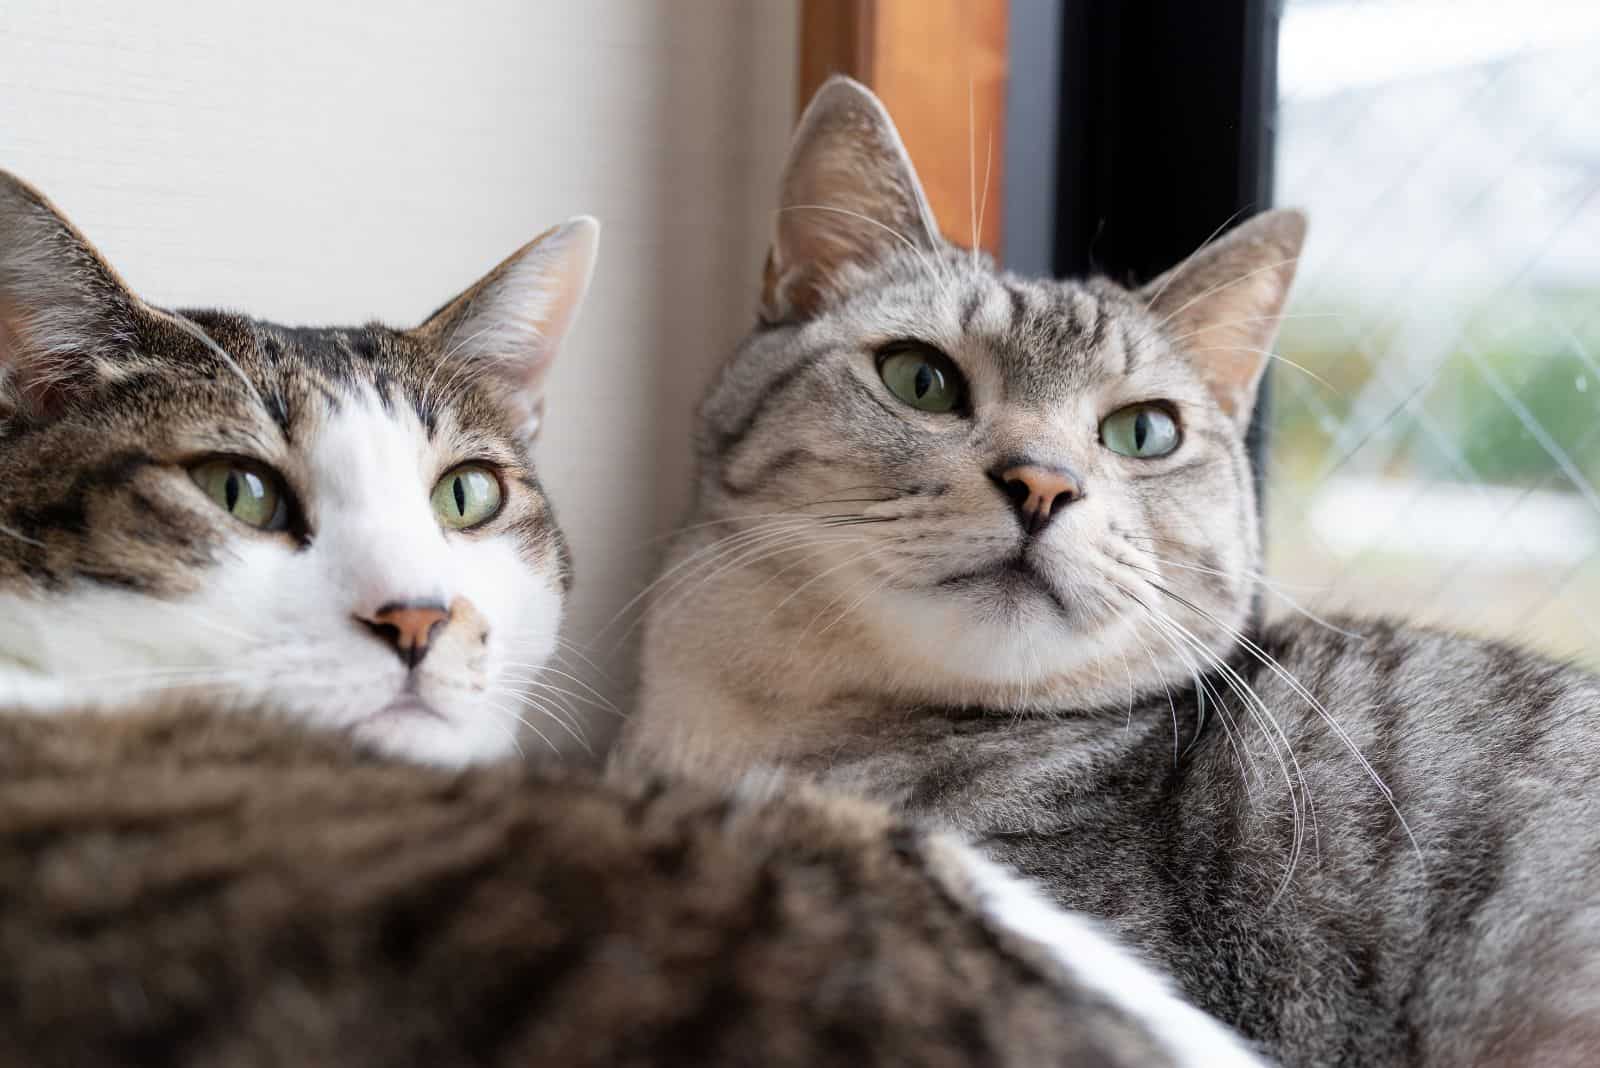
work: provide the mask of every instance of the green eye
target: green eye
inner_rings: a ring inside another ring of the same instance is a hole
[[[1102,444],[1114,452],[1134,458],[1156,458],[1165,456],[1176,450],[1181,439],[1177,425],[1167,410],[1155,404],[1134,404],[1114,412],[1102,422],[1100,430]]]
[[[288,500],[278,476],[263,466],[240,460],[216,459],[197,464],[189,469],[190,477],[210,499],[240,521],[258,529],[276,531],[286,528],[288,517]]]
[[[443,526],[453,529],[467,529],[485,522],[499,512],[502,498],[500,482],[490,468],[475,464],[466,464],[452,470],[442,477],[433,490],[431,500],[434,513]]]
[[[964,396],[964,382],[959,371],[949,358],[928,346],[917,344],[904,344],[893,348],[880,358],[878,366],[880,376],[892,394],[907,404],[924,411],[939,413],[952,411],[960,404]]]

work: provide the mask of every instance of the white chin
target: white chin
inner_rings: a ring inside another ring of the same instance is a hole
[[[358,724],[352,729],[352,737],[362,747],[386,757],[447,768],[456,768],[503,759],[519,753],[519,742],[510,726],[499,721],[490,710],[482,709],[462,710],[447,718],[424,707],[413,708],[397,706]]]
[[[1057,604],[1044,595],[975,589],[971,591],[892,591],[874,600],[870,610],[875,628],[884,638],[884,647],[907,659],[900,665],[908,678],[945,679],[954,689],[975,685],[1008,689],[1026,688],[1030,683],[1078,673],[1105,658],[1114,634],[1101,630],[1088,634],[1077,631],[1062,615]]]

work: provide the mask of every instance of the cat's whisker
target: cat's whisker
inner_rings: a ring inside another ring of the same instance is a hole
[[[1321,617],[1303,606],[1289,594],[1283,592],[1280,584],[1246,568],[1236,573],[1250,580],[1307,620],[1332,632],[1359,641],[1365,641],[1365,635],[1339,626]],[[1167,560],[1147,551],[1146,555],[1161,567],[1197,572],[1231,579],[1234,575],[1224,570]],[[1126,561],[1117,561],[1128,566],[1133,566],[1142,571],[1150,570]],[[1304,588],[1318,590],[1325,588],[1308,584]],[[1168,577],[1156,572],[1157,577]]]
[[[526,760],[527,754],[515,729],[505,722],[496,722],[496,726],[502,731],[515,751],[519,760]]]
[[[975,147],[975,82],[969,71],[968,83],[969,185],[969,207],[971,218],[971,240],[970,261],[972,273],[977,274],[979,267],[979,241],[976,184]]]
[[[1255,774],[1258,782],[1264,783],[1265,779],[1260,770],[1241,748],[1235,734],[1228,730],[1232,721],[1223,714],[1225,706],[1220,694],[1208,680],[1193,652],[1193,646],[1186,642],[1180,644],[1175,638],[1175,633],[1163,625],[1165,620],[1133,594],[1120,587],[1115,587],[1145,612],[1145,621],[1153,628],[1157,636],[1183,665],[1191,677],[1198,702],[1195,738],[1191,739],[1188,746],[1181,746],[1181,740],[1178,736],[1178,723],[1174,719],[1174,761],[1176,766],[1182,755],[1197,742],[1204,728],[1206,707],[1205,698],[1209,695],[1213,706],[1218,708],[1230,744],[1240,765],[1241,774],[1247,782],[1251,772]]]
[[[844,561],[819,572],[797,587],[775,605],[768,613],[769,618],[797,597],[806,589],[825,578],[891,546],[885,545],[877,545],[859,554],[849,557]]]
[[[687,576],[679,586],[666,592],[661,599],[659,610],[663,619],[670,617],[695,594],[711,585],[724,574],[734,569],[749,567],[768,559],[788,552],[812,549],[818,546],[857,543],[864,540],[857,535],[820,533],[814,530],[784,532],[764,538],[759,544],[748,545],[732,551],[719,561],[711,561],[700,574]]]
[[[1242,568],[1235,572],[1167,559],[1147,549],[1139,549],[1160,567],[1208,574],[1232,580],[1236,575],[1250,580],[1271,596],[1285,604],[1288,608],[1309,621],[1332,632],[1357,641],[1366,641],[1366,635],[1341,627],[1306,608],[1284,590],[1295,588],[1320,593],[1328,588],[1326,584],[1291,584],[1272,579],[1257,571]],[[1186,549],[1190,547],[1183,543],[1170,540],[1142,537],[1151,543],[1166,542]],[[1145,571],[1150,570],[1120,559],[1118,562]],[[1124,538],[1131,540],[1142,536],[1123,534]]]
[[[559,727],[592,757],[594,751],[588,740],[575,725],[553,711],[535,696],[526,692],[513,691],[499,691],[505,696],[509,696],[523,706],[541,714]],[[521,716],[517,717],[537,734],[549,745],[551,740],[536,729],[532,723]],[[551,749],[557,749],[552,744]]]
[[[707,582],[717,577],[731,566],[739,566],[753,556],[759,556],[764,549],[775,544],[783,544],[815,538],[834,537],[826,534],[828,528],[867,522],[867,517],[856,516],[834,520],[820,521],[802,521],[792,524],[775,524],[757,531],[755,536],[735,545],[736,538],[725,539],[718,545],[725,545],[721,553],[699,569],[714,568],[707,576]],[[852,538],[852,535],[837,535],[842,538]]]
[[[663,605],[673,602],[679,594],[707,584],[721,574],[725,564],[737,565],[768,548],[821,537],[822,533],[816,523],[804,521],[789,523],[771,523],[726,537],[701,549],[665,573],[637,596],[630,605],[624,606],[624,612],[651,594],[666,580],[672,580],[657,596],[657,602]]]
[[[1247,710],[1260,718],[1259,726],[1274,760],[1278,763],[1290,798],[1292,826],[1291,847],[1283,879],[1269,903],[1275,903],[1287,890],[1304,848],[1304,830],[1308,820],[1314,840],[1319,838],[1314,809],[1305,776],[1286,733],[1261,698],[1245,679],[1188,629],[1167,614],[1144,602],[1129,591],[1123,593],[1145,608],[1147,616],[1160,632],[1166,631],[1190,648],[1201,660],[1220,673],[1231,691],[1243,701]],[[1220,717],[1226,718],[1226,705],[1217,692],[1196,676],[1203,689],[1198,692],[1209,692],[1215,702]],[[1283,743],[1281,752],[1273,735]],[[1303,810],[1300,794],[1305,794]]]
[[[1195,249],[1169,271],[1166,280],[1147,302],[1151,307],[1158,306],[1160,300],[1170,286],[1226,231],[1230,229],[1235,221],[1248,209],[1241,206],[1213,230],[1211,234]]]
[[[1237,345],[1187,347],[1185,351],[1192,354],[1208,353],[1245,354],[1257,355],[1282,364],[1301,373],[1339,397],[1344,398],[1345,394],[1326,379],[1298,363],[1269,350]]]
[[[1246,701],[1247,707],[1258,707],[1259,713],[1268,719],[1278,737],[1282,739],[1292,761],[1294,754],[1286,735],[1254,690],[1243,677],[1191,631],[1164,612],[1140,598],[1131,591],[1118,585],[1120,591],[1142,609],[1156,623],[1173,628],[1176,633],[1209,664],[1223,674],[1231,689]],[[1146,585],[1159,589],[1156,584],[1146,580]],[[1297,775],[1300,770],[1296,762]]]
[[[74,683],[88,683],[190,676],[204,674],[244,679],[257,678],[270,678],[281,669],[275,665],[249,669],[213,664],[164,666],[133,668],[86,674],[75,674],[70,681]]]
[[[1182,742],[1175,698],[1157,659],[1149,645],[1144,641],[1142,630],[1145,620],[1135,615],[1134,622],[1133,635],[1145,652],[1153,673],[1160,682],[1166,697],[1169,708],[1173,733],[1173,767],[1177,767],[1180,759]]]
[[[419,408],[423,411],[430,411],[430,398],[432,387],[440,371],[458,355],[470,351],[473,344],[498,328],[496,323],[490,322],[476,330],[470,336],[458,340],[455,335],[455,330],[460,330],[459,322],[446,342],[445,350],[436,361],[419,394]]]
[[[1170,343],[1177,344],[1209,332],[1241,325],[1256,323],[1279,323],[1290,320],[1319,319],[1343,319],[1347,316],[1334,312],[1317,313],[1296,313],[1273,316],[1250,316],[1211,322],[1187,333],[1168,339]],[[1207,351],[1209,350],[1191,349],[1188,351]]]
[[[870,598],[878,594],[892,582],[895,577],[894,572],[885,574],[876,584],[870,586],[867,591],[847,606],[818,631],[819,637],[853,613]],[[882,546],[883,550],[889,550],[895,547],[891,544]],[[824,613],[835,602],[831,602],[823,609]],[[877,560],[876,555],[870,558]],[[803,628],[802,635],[806,632]]]
[[[905,235],[884,223],[859,212],[830,205],[808,204],[791,204],[776,209],[776,213],[804,210],[814,210],[838,214],[853,218],[882,230],[900,242],[921,260],[929,276],[940,288],[946,300],[954,300],[945,273],[940,270],[938,261],[926,250],[920,247]],[[930,245],[938,247],[930,233]]]
[[[976,230],[978,236],[982,234],[987,201],[987,197],[991,175],[993,154],[993,135],[992,130],[987,136],[986,159],[981,197],[979,206]],[[975,271],[978,265],[975,257],[974,263]],[[975,239],[975,249],[977,245],[977,239]]]
[[[237,639],[245,644],[243,648],[231,652],[257,652],[279,639],[270,638],[244,630],[219,618],[215,614],[204,612],[192,605],[176,604],[156,598],[149,598],[141,607],[150,607],[175,614],[186,621],[197,622],[209,629]]]
[[[1243,274],[1221,282],[1215,283],[1181,304],[1155,323],[1151,330],[1144,335],[1142,341],[1157,335],[1166,324],[1195,305],[1217,294],[1242,284],[1259,275],[1293,265],[1298,262],[1299,256],[1292,256],[1257,267]]]
[[[223,363],[229,371],[236,376],[263,411],[270,412],[274,410],[267,403],[253,382],[229,353],[215,341],[197,324],[180,313],[147,305],[146,309],[157,316],[166,318],[182,331],[198,341]]]
[[[1306,608],[1293,598],[1284,593],[1273,584],[1258,580],[1269,595],[1281,601],[1294,612],[1312,623],[1341,636],[1362,642],[1366,642],[1366,636],[1356,631],[1341,627]]]
[[[649,597],[660,587],[687,569],[689,574],[693,574],[702,560],[709,555],[713,556],[726,546],[749,539],[758,534],[781,529],[798,529],[808,524],[810,520],[797,518],[791,521],[783,520],[759,522],[753,527],[738,531],[703,546],[665,570],[629,600],[601,626],[594,636],[595,641],[606,634],[608,630]]]
[[[825,543],[793,550],[796,555],[796,559],[773,571],[756,586],[756,591],[761,591],[796,568],[805,566],[816,557],[831,550],[841,543],[831,541]],[[857,538],[843,544],[858,543],[864,539]]]
[[[812,532],[801,532],[787,534],[744,549],[728,558],[707,574],[685,593],[694,593],[698,588],[708,587],[724,574],[732,570],[750,566],[789,552],[809,552],[826,549],[841,545],[859,544],[866,539],[853,535],[818,535]]]
[[[576,719],[582,717],[576,703],[582,703],[603,711],[608,711],[591,700],[587,700],[580,694],[541,680],[534,676],[508,674],[501,677],[499,684],[502,688],[514,689],[520,692],[536,689],[550,696],[563,710]]]
[[[602,693],[583,679],[546,663],[542,665],[529,664],[525,665],[513,664],[507,666],[516,667],[529,667],[534,669],[539,676],[547,674],[558,676],[569,681],[589,694],[589,697],[580,699],[602,710],[619,714],[620,711],[614,703]]]
[[[1330,586],[1326,583],[1292,583],[1268,577],[1260,571],[1242,567],[1232,571],[1179,561],[1163,557],[1148,549],[1137,549],[1159,566],[1212,575],[1225,578],[1242,577],[1257,583],[1281,589],[1298,589],[1313,592],[1325,592]],[[1194,548],[1182,542],[1165,539],[1146,538],[1142,539],[1154,544],[1162,542],[1185,550]],[[1124,538],[1131,540],[1140,536],[1124,534]]]
[[[1352,755],[1366,775],[1380,791],[1410,842],[1419,863],[1423,862],[1423,854],[1408,822],[1395,801],[1393,792],[1343,727],[1316,696],[1274,658],[1242,632],[1216,618],[1213,614],[1158,584],[1151,584],[1152,588],[1206,619],[1229,636],[1252,657],[1274,674],[1313,710]]]
[[[1162,681],[1162,687],[1166,692],[1166,701],[1173,714],[1173,767],[1178,766],[1178,704],[1173,699],[1173,692],[1163,676],[1138,629],[1145,621],[1134,615],[1132,633],[1136,641],[1144,647],[1144,654],[1150,661],[1150,666]],[[1133,683],[1133,670],[1128,663],[1128,653],[1119,649],[1122,654],[1122,667],[1128,677],[1128,718],[1125,731],[1133,731],[1133,704],[1138,694]],[[1112,619],[1120,619],[1124,616],[1104,593],[1096,593]]]
[[[717,526],[776,519],[821,520],[863,517],[858,513],[841,513],[830,515],[798,511],[734,515],[685,525],[638,543],[636,549],[651,547],[691,532]],[[818,504],[859,503],[887,503],[895,498],[846,498],[809,503]]]
[[[558,757],[561,753],[560,748],[534,724],[513,708],[507,706],[491,703],[487,707],[500,714],[516,721],[534,734]],[[548,710],[541,708],[539,710],[549,716]]]
[[[603,681],[609,682],[614,681],[609,673],[603,668],[577,643],[558,634],[555,638],[558,657],[569,654],[582,660],[584,665]]]
[[[0,533],[23,543],[39,548],[44,548],[44,543],[23,534],[4,525],[0,525]]]

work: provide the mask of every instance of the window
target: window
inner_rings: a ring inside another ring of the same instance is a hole
[[[1271,602],[1343,606],[1517,638],[1600,666],[1600,248],[1600,5],[1385,2],[1289,1],[1281,23],[1275,201],[1309,207],[1314,223],[1274,369],[1273,433],[1266,460]]]

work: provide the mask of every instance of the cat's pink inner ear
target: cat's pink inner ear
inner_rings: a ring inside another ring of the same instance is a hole
[[[884,107],[868,89],[847,78],[834,76],[818,92],[799,121],[784,172],[762,293],[762,313],[770,322],[808,318],[829,298],[846,288],[851,267],[866,267],[897,249],[929,250],[937,245],[937,232],[927,200],[902,141]]]
[[[113,362],[131,349],[143,306],[94,248],[42,194],[8,172],[0,171],[0,416],[19,410],[27,417],[49,419],[78,391],[96,380],[99,361]]]
[[[37,358],[38,347],[29,341],[27,335],[27,317],[18,313],[16,305],[0,297],[0,420],[20,409],[31,418],[49,420],[63,408],[68,395],[64,383],[49,375],[47,362]]]
[[[564,339],[572,327],[592,277],[597,252],[599,225],[595,219],[582,215],[549,230],[530,241],[416,329],[437,355],[493,387],[525,436],[535,437],[543,417],[545,379]]]
[[[1261,214],[1208,245],[1140,290],[1165,337],[1187,356],[1223,410],[1242,428],[1253,411],[1261,377],[1271,354],[1306,233],[1307,219],[1300,211],[1280,210]]]

